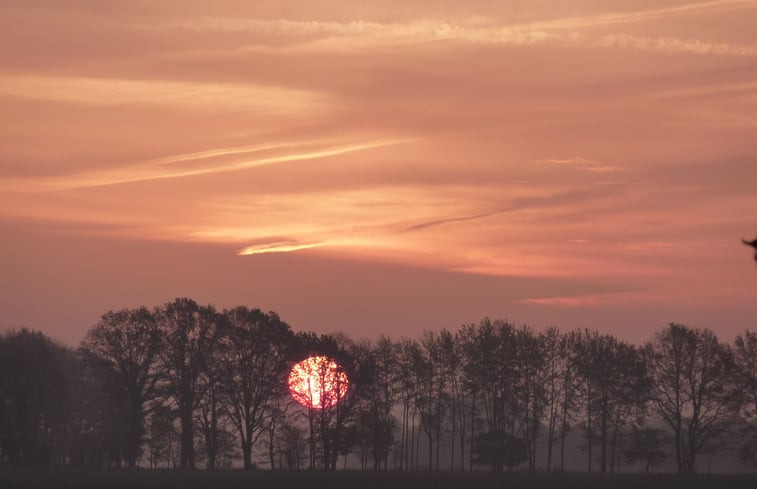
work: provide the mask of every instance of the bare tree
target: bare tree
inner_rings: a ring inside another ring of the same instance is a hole
[[[574,345],[577,372],[584,384],[587,432],[586,437],[589,450],[589,470],[591,472],[592,450],[595,434],[599,442],[600,448],[599,460],[601,472],[613,471],[615,467],[618,436],[620,430],[632,412],[646,401],[648,384],[646,374],[646,365],[636,348],[609,335],[602,335],[595,331],[584,331]]]
[[[665,447],[670,444],[670,436],[662,429],[644,425],[640,426],[634,426],[630,434],[630,445],[624,450],[624,454],[627,461],[632,464],[639,462],[643,464],[647,473],[660,466],[667,458]]]
[[[301,426],[296,411],[286,412],[281,411],[283,415],[279,421],[280,427],[275,432],[273,442],[273,450],[278,459],[278,465],[272,464],[272,468],[277,467],[289,470],[299,470],[304,468],[305,453],[307,446],[307,442],[305,430]]]
[[[430,350],[434,348],[433,334],[426,332],[422,343],[413,343],[410,351],[411,357],[411,374],[416,378],[414,402],[420,418],[420,428],[426,436],[427,444],[427,463],[426,470],[432,471],[434,466],[433,460],[435,436],[438,432],[436,425],[441,422],[438,417],[437,400],[437,373],[432,362]]]
[[[416,466],[415,451],[415,437],[417,409],[415,401],[415,394],[417,387],[417,380],[412,374],[412,367],[417,346],[413,340],[404,339],[399,343],[398,362],[398,368],[401,373],[399,380],[399,394],[402,411],[400,454],[400,470],[411,470]]]
[[[745,396],[746,417],[751,418],[757,416],[757,333],[750,331],[745,331],[744,333],[737,335],[734,345],[734,359],[736,364],[739,380]]]
[[[354,379],[362,377],[354,357],[355,345],[344,335],[318,335],[307,333],[297,335],[298,349],[297,357],[307,361],[307,369],[312,385],[308,381],[308,388],[313,390],[305,396],[309,429],[310,457],[309,468],[321,468],[327,470],[336,470],[338,456],[346,454],[349,439],[346,435],[350,424],[354,421],[360,397],[357,390],[366,387]]]
[[[220,451],[219,447],[222,441],[228,434],[228,420],[222,400],[220,392],[221,387],[213,376],[206,379],[207,385],[204,389],[205,394],[198,404],[198,408],[195,412],[195,420],[202,436],[203,440],[204,455],[207,469],[214,471],[217,467],[218,456]]]
[[[147,425],[147,433],[148,461],[150,468],[159,468],[162,461],[165,461],[165,468],[170,468],[174,453],[174,446],[178,433],[174,424],[176,416],[170,406],[163,404],[158,404],[151,411]]]
[[[573,346],[578,339],[581,332],[576,331],[572,331],[562,337],[559,346],[560,355],[564,362],[559,374],[560,394],[559,408],[560,426],[560,432],[559,436],[560,444],[560,471],[564,473],[565,469],[566,440],[579,407],[579,386],[578,375],[576,371],[576,355]]]
[[[480,439],[473,424],[479,412],[482,416],[482,432],[500,434],[514,440],[523,438],[527,423],[522,409],[523,382],[520,375],[523,371],[519,370],[518,359],[519,338],[517,330],[507,321],[492,321],[486,318],[477,325],[473,324],[463,326],[462,333],[463,349],[465,353],[464,374],[466,389],[471,397],[471,440]]]
[[[214,353],[223,334],[225,318],[211,306],[200,306],[191,299],[181,298],[162,306],[159,311],[159,325],[162,338],[162,342],[159,356],[162,373],[165,378],[167,392],[176,405],[180,422],[181,435],[180,452],[180,469],[194,469],[196,465],[194,443],[194,415],[210,384],[202,379],[207,374],[208,360]]]
[[[554,444],[559,438],[557,434],[558,423],[560,419],[561,410],[562,388],[561,376],[566,367],[567,357],[562,354],[560,346],[563,340],[557,328],[551,327],[540,335],[545,370],[543,380],[544,398],[546,414],[547,436],[547,462],[546,467],[547,471],[551,471],[552,467]]]
[[[123,407],[124,424],[126,429],[122,451],[128,466],[133,469],[140,454],[142,441],[145,429],[145,417],[157,395],[156,385],[159,378],[156,368],[158,350],[160,346],[160,336],[155,315],[145,307],[134,309],[125,309],[104,314],[98,323],[89,330],[81,346],[83,355],[111,373],[116,389],[120,390],[126,403]]]
[[[449,432],[450,438],[450,459],[449,470],[454,470],[456,450],[456,435],[459,436],[460,467],[463,472],[465,459],[464,450],[466,421],[465,414],[465,397],[463,389],[463,352],[461,346],[460,336],[444,329],[440,333],[438,339],[442,370],[447,392],[449,411],[450,428]]]
[[[287,372],[294,336],[287,324],[280,320],[275,313],[266,314],[258,309],[249,309],[245,307],[239,307],[225,312],[228,319],[228,334],[224,337],[222,356],[223,386],[229,406],[230,417],[238,433],[242,451],[244,468],[252,469],[252,447],[264,428],[268,409],[271,402],[285,393]]]
[[[527,327],[525,326],[517,331],[516,360],[517,389],[519,393],[515,409],[520,412],[521,435],[525,443],[528,456],[529,471],[536,471],[536,451],[539,429],[546,402],[546,379],[545,356],[543,339],[542,335],[536,335]]]
[[[710,330],[692,329],[680,324],[671,324],[657,335],[655,339],[647,348],[648,361],[653,378],[652,399],[655,410],[670,427],[673,433],[678,472],[690,473],[694,471],[696,456],[709,442],[728,429],[737,416],[741,405],[741,392],[735,378],[735,366],[732,353],[729,347],[720,343]]]
[[[364,386],[361,392],[361,407],[362,411],[360,418],[364,426],[362,432],[366,434],[370,444],[374,470],[387,470],[390,450],[394,442],[394,430],[396,422],[392,412],[398,398],[399,388],[398,382],[399,376],[398,345],[392,342],[389,338],[382,336],[375,343],[365,342],[357,345],[353,354],[357,363],[360,367],[361,376],[357,380]]]
[[[744,403],[742,412],[741,443],[739,450],[739,458],[743,461],[757,466],[757,333],[749,330],[737,335],[734,344],[734,355],[738,376],[738,380],[744,396]]]

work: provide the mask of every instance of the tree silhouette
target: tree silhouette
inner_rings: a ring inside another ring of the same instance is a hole
[[[263,429],[270,403],[277,397],[285,395],[285,382],[293,346],[294,336],[287,324],[281,321],[275,313],[266,314],[258,309],[248,309],[243,306],[225,312],[228,322],[228,330],[222,341],[223,348],[220,356],[222,364],[223,386],[229,407],[230,418],[238,433],[242,451],[244,468],[252,469],[252,447]]]
[[[646,400],[649,384],[646,374],[646,364],[637,349],[631,345],[618,341],[614,336],[602,335],[595,331],[585,331],[577,335],[574,343],[575,353],[576,371],[584,387],[584,404],[586,411],[586,436],[589,460],[589,472],[592,465],[592,448],[596,436],[600,446],[599,460],[601,473],[615,470],[617,436],[619,431],[632,412]]]
[[[239,459],[245,468],[254,468],[256,460],[276,469],[318,468],[331,471],[358,458],[362,469],[385,470],[472,470],[474,464],[500,471],[528,462],[528,470],[558,468],[555,450],[559,447],[559,469],[565,470],[569,453],[578,438],[583,438],[588,457],[587,469],[617,473],[623,461],[652,471],[664,461],[669,440],[679,472],[708,469],[714,454],[737,448],[741,460],[757,464],[757,333],[745,330],[731,345],[720,342],[713,332],[672,323],[641,348],[596,331],[580,330],[562,333],[554,327],[541,332],[486,318],[453,331],[426,332],[418,339],[354,341],[344,335],[295,334],[276,314],[240,307],[219,313],[190,299],[177,299],[152,311],[143,307],[106,313],[90,330],[76,351],[63,347],[41,334],[25,330],[0,335],[0,464],[110,467],[133,466],[193,468],[200,463],[209,469],[232,466]],[[345,396],[321,396],[318,406],[299,406],[287,392],[287,373],[294,362],[313,356],[326,357],[316,381],[324,384],[350,377]]]
[[[656,336],[655,340],[647,348],[648,361],[653,378],[652,403],[655,410],[673,431],[677,466],[679,472],[690,473],[694,471],[696,457],[707,443],[728,429],[735,420],[741,406],[742,394],[736,378],[736,371],[732,353],[729,347],[720,343],[714,334],[708,330],[692,329],[679,324],[671,324]]]
[[[25,466],[46,465],[64,457],[65,447],[59,443],[66,428],[64,416],[68,399],[69,380],[66,376],[66,359],[73,354],[40,333],[23,329],[0,336],[0,453],[14,466]]]
[[[529,457],[526,442],[521,438],[516,438],[508,433],[501,431],[489,431],[477,434],[474,439],[473,451],[474,455],[474,460],[477,465],[490,465],[495,472],[502,472],[505,466],[510,470],[515,466],[527,461]]]
[[[170,468],[172,459],[174,454],[174,443],[178,437],[178,432],[174,424],[176,416],[171,407],[164,404],[159,404],[151,411],[147,427],[148,461],[150,468],[157,468],[161,467],[161,463],[165,460],[165,468]]]
[[[125,309],[104,314],[98,323],[89,330],[80,347],[84,357],[98,367],[108,370],[108,375],[112,376],[117,397],[124,401],[122,416],[125,429],[122,452],[129,468],[135,468],[142,443],[145,417],[156,397],[157,392],[156,385],[159,378],[156,368],[158,350],[160,346],[160,337],[155,314],[143,307],[134,310]]]
[[[167,392],[176,405],[180,422],[181,435],[180,454],[180,469],[194,469],[196,465],[194,445],[194,413],[203,399],[210,384],[202,380],[208,373],[208,360],[215,352],[224,331],[225,317],[217,312],[212,306],[199,306],[194,300],[183,298],[162,306],[159,311],[159,324],[162,341],[159,357],[161,370],[165,380]]]
[[[624,451],[624,455],[627,461],[632,464],[640,462],[644,465],[645,472],[649,473],[653,469],[659,467],[668,458],[664,448],[670,444],[670,437],[663,429],[646,426],[634,426],[630,434],[630,442],[628,447]]]
[[[355,380],[361,383],[364,387],[361,393],[361,402],[362,418],[367,428],[366,433],[370,446],[370,451],[373,457],[373,470],[388,469],[389,453],[394,441],[394,435],[396,423],[393,412],[399,393],[399,370],[398,345],[394,344],[389,338],[381,337],[373,344],[367,342],[356,346],[354,354],[357,363],[360,367],[361,377]]]

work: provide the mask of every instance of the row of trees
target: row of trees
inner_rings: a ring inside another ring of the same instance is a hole
[[[565,470],[567,458],[578,449],[588,471],[615,472],[626,462],[649,471],[669,459],[679,472],[694,472],[703,453],[735,449],[744,461],[755,463],[757,447],[753,418],[757,411],[757,334],[748,331],[738,336],[732,345],[721,342],[712,331],[671,324],[644,345],[633,345],[597,331],[579,330],[562,333],[554,327],[540,332],[489,319],[452,331],[426,332],[418,339],[353,341],[344,335],[297,334],[275,314],[243,307],[222,311],[184,298],[153,309],[139,308],[105,313],[75,351],[57,344],[40,333],[23,330],[0,335],[0,457],[12,465],[134,466],[194,468],[201,464],[211,469],[240,463],[247,470],[264,460],[272,469],[336,469],[340,462],[377,470],[473,470],[480,466],[499,471],[519,466],[531,470]],[[334,359],[350,380],[349,393],[334,404],[305,408],[293,402],[287,391],[287,376],[293,363],[315,354]]]

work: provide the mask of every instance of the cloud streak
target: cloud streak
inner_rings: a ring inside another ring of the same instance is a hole
[[[314,242],[306,243],[295,241],[283,241],[279,242],[275,242],[248,246],[236,252],[240,256],[244,256],[269,253],[283,253],[303,250],[323,246],[325,243]]]
[[[272,115],[299,112],[311,112],[323,107],[327,100],[323,95],[305,91],[250,83],[209,83],[182,81],[139,79],[49,76],[0,75],[0,96],[101,106],[126,105],[138,105],[208,112],[236,112],[251,111]]]
[[[360,143],[336,145],[330,145],[307,143],[285,143],[218,149],[161,158],[144,163],[127,166],[113,170],[39,179],[16,179],[0,181],[0,186],[29,191],[51,191],[115,185],[241,171],[265,166],[332,157],[395,145],[408,143],[410,140],[375,140]],[[268,156],[226,160],[218,160],[222,157],[258,153],[274,149],[289,149],[290,151]],[[192,167],[186,167],[181,163],[191,163]]]
[[[617,48],[670,53],[688,53],[704,55],[748,57],[757,56],[757,45],[712,41],[663,35],[654,37],[621,32],[604,33],[596,29],[661,20],[671,17],[705,15],[757,8],[757,2],[750,0],[725,0],[697,3],[633,12],[600,14],[578,17],[567,17],[543,21],[519,24],[497,25],[493,17],[472,25],[431,20],[418,20],[410,22],[392,23],[358,20],[345,22],[314,20],[239,18],[214,18],[174,21],[168,25],[173,29],[203,32],[248,33],[260,36],[262,40],[278,37],[286,37],[298,40],[294,45],[287,44],[276,49],[299,51],[310,48],[349,50],[371,46],[385,46],[422,43],[437,41],[450,41],[476,44],[525,46],[544,43],[585,48]],[[154,24],[153,29],[165,29],[167,24]]]
[[[377,1],[178,2],[108,2],[43,2],[47,7],[16,1],[0,9],[6,21],[0,71],[0,194],[3,243],[24,235],[7,255],[13,263],[33,263],[65,234],[75,245],[63,261],[84,269],[91,264],[91,240],[103,238],[102,264],[117,263],[126,248],[138,256],[153,245],[175,259],[180,279],[163,272],[160,287],[146,280],[145,291],[184,291],[202,252],[218,259],[216,282],[197,272],[197,281],[224,298],[259,281],[263,292],[270,289],[260,272],[298,277],[302,266],[318,264],[319,275],[340,267],[348,271],[331,283],[365,283],[361,266],[371,263],[388,294],[375,300],[393,304],[428,292],[423,283],[401,297],[393,296],[396,270],[421,270],[437,286],[427,304],[459,305],[468,314],[495,314],[501,308],[541,312],[558,321],[575,311],[648,310],[664,302],[700,312],[705,307],[729,311],[754,289],[752,260],[737,239],[754,234],[752,210],[757,206],[754,134],[757,105],[756,1],[659,0],[632,4],[618,0],[433,2],[410,0],[399,6]],[[72,273],[54,273],[49,263],[16,283],[41,277],[34,287],[71,282]],[[313,292],[285,290],[277,300],[313,302]],[[492,302],[479,302],[486,291],[467,287],[473,281],[486,286]],[[158,270],[166,261],[144,258],[145,269]],[[343,302],[323,300],[324,309],[341,311]],[[38,227],[37,240],[23,230]],[[37,303],[31,286],[27,303]]]

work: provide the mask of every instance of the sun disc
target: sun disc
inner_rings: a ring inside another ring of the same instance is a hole
[[[334,406],[346,395],[349,385],[347,376],[343,369],[333,360],[325,356],[312,356],[294,365],[289,376],[288,383],[291,395],[298,403],[306,407],[321,409]]]

